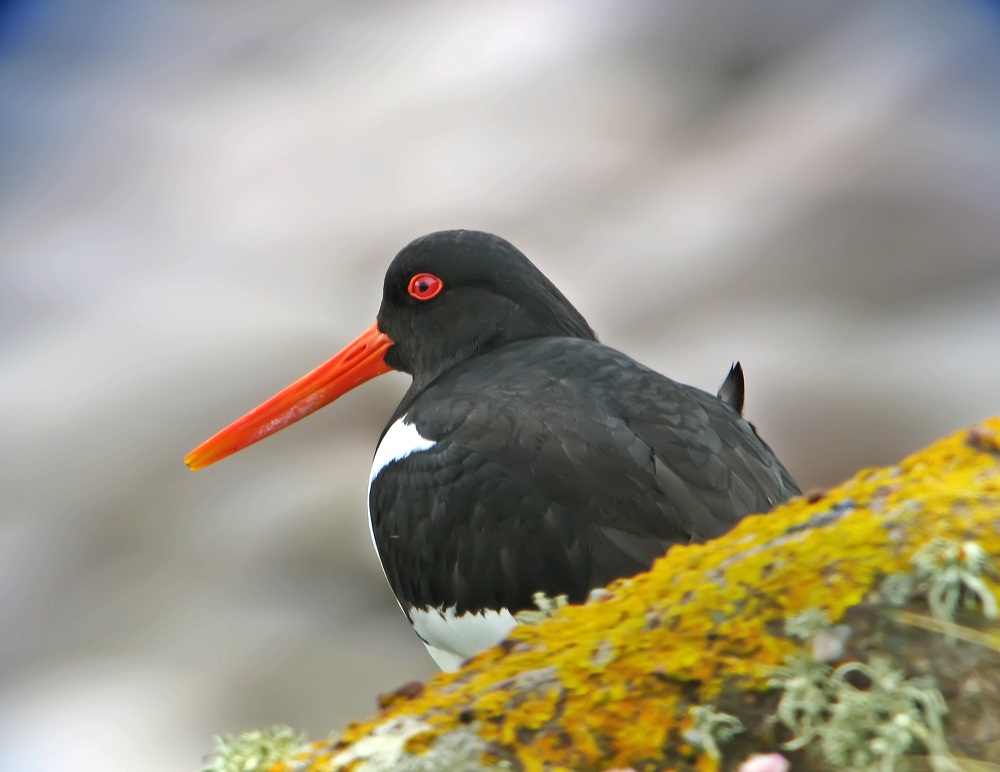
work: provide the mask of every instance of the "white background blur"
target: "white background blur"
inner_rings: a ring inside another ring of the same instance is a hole
[[[444,227],[492,230],[513,241],[563,289],[608,343],[674,377],[714,391],[737,357],[748,371],[748,414],[804,486],[832,484],[861,466],[891,462],[942,435],[1000,411],[1000,9],[985,0],[571,2],[421,3],[224,0],[20,0],[0,4],[0,770],[196,770],[216,734],[284,722],[318,736],[373,711],[375,695],[434,671],[395,605],[369,542],[365,511],[366,479],[375,440],[407,381],[388,375],[294,428],[195,476],[180,461],[195,444],[326,358],[373,321],[389,259],[411,238]]]

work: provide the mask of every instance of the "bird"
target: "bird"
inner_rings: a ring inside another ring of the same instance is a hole
[[[342,351],[197,447],[185,460],[191,470],[205,467],[300,420],[370,379],[393,370],[408,374],[412,381],[379,437],[367,485],[370,535],[387,580],[403,612],[441,670],[454,671],[473,655],[502,641],[517,624],[517,614],[534,609],[540,594],[578,604],[616,579],[644,572],[673,545],[702,542],[722,535],[748,514],[765,512],[801,492],[792,477],[742,413],[744,397],[743,367],[735,363],[717,395],[674,381],[601,342],[579,311],[521,251],[500,236],[473,230],[447,230],[416,238],[395,256],[385,274],[382,300],[374,323]]]

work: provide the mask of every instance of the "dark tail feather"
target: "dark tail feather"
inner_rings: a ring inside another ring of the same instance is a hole
[[[742,416],[745,398],[745,388],[744,375],[740,362],[736,361],[732,366],[726,378],[720,387],[717,396],[724,403],[735,409]]]

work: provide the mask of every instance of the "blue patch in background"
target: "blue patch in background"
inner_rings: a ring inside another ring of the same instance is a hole
[[[51,5],[47,0],[0,0],[0,58],[9,53],[12,48],[17,48],[20,43],[31,36],[33,28]]]

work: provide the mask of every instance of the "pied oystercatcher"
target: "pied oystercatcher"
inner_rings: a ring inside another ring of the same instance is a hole
[[[502,238],[483,232],[458,230],[433,233],[413,241],[396,256],[385,275],[382,303],[375,323],[337,355],[198,447],[185,460],[192,469],[202,468],[297,421],[369,379],[395,369],[412,375],[412,383],[381,434],[371,469],[368,496],[371,536],[391,588],[412,625],[441,669],[455,669],[468,657],[501,641],[516,624],[513,614],[534,608],[534,593],[582,602],[593,589],[648,569],[671,545],[702,541],[721,535],[747,514],[762,512],[800,492],[794,481],[750,423],[742,418],[743,376],[735,364],[717,396],[672,380],[599,343],[591,327],[563,295],[519,250]]]

